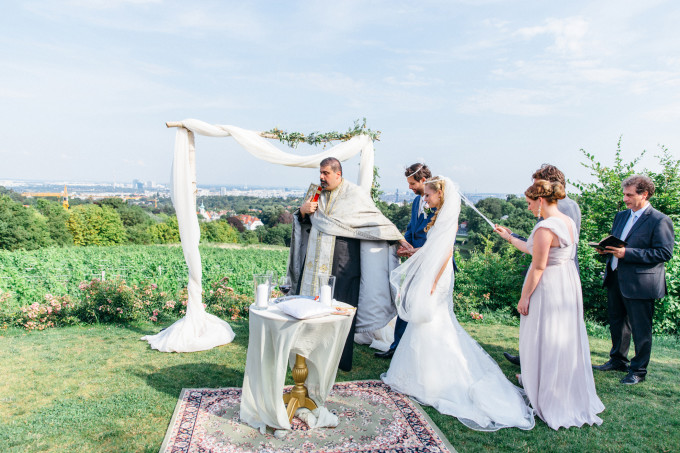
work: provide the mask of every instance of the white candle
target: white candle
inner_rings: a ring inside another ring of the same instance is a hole
[[[330,306],[331,306],[331,289],[330,285],[323,285],[320,289],[320,302],[325,305]]]
[[[269,285],[265,283],[257,285],[256,300],[256,306],[260,308],[268,308],[269,290]]]

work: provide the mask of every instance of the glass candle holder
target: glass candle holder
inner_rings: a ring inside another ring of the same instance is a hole
[[[272,289],[272,274],[254,274],[253,277],[254,281],[254,285],[255,305],[259,308],[267,308],[270,296]]]
[[[318,278],[318,292],[319,302],[325,305],[330,306],[332,305],[336,277],[332,275],[326,274],[319,274],[317,278]]]

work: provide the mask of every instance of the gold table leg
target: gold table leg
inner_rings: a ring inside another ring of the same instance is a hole
[[[295,385],[290,393],[283,395],[283,400],[287,407],[287,416],[291,422],[297,409],[303,407],[313,411],[318,406],[308,396],[308,390],[304,384],[308,375],[308,370],[305,357],[304,357],[296,353],[296,359],[292,374]]]

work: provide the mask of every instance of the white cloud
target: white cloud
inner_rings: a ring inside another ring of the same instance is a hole
[[[481,114],[490,112],[500,114],[518,116],[544,116],[554,112],[555,108],[555,95],[542,91],[526,89],[512,89],[486,90],[482,90],[464,100],[458,107],[458,111],[467,114]]]
[[[547,35],[552,38],[553,44],[547,48],[548,50],[567,55],[580,55],[584,49],[585,39],[589,29],[588,21],[581,17],[568,17],[570,18],[558,19],[552,18],[546,19],[544,25],[522,28],[516,31],[516,35],[528,39],[532,39],[538,36]]]

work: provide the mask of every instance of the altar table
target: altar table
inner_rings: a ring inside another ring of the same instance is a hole
[[[310,398],[317,406],[322,407],[335,381],[338,366],[344,345],[352,323],[352,316],[332,315],[304,320],[300,320],[287,315],[278,309],[276,305],[271,305],[266,309],[261,309],[252,304],[249,314],[249,341],[240,410],[240,420],[262,431],[268,426],[277,429],[291,429],[283,398],[283,389],[288,365],[293,369],[297,354],[305,358],[308,372],[305,384]],[[334,301],[334,306],[352,308],[350,305]]]

